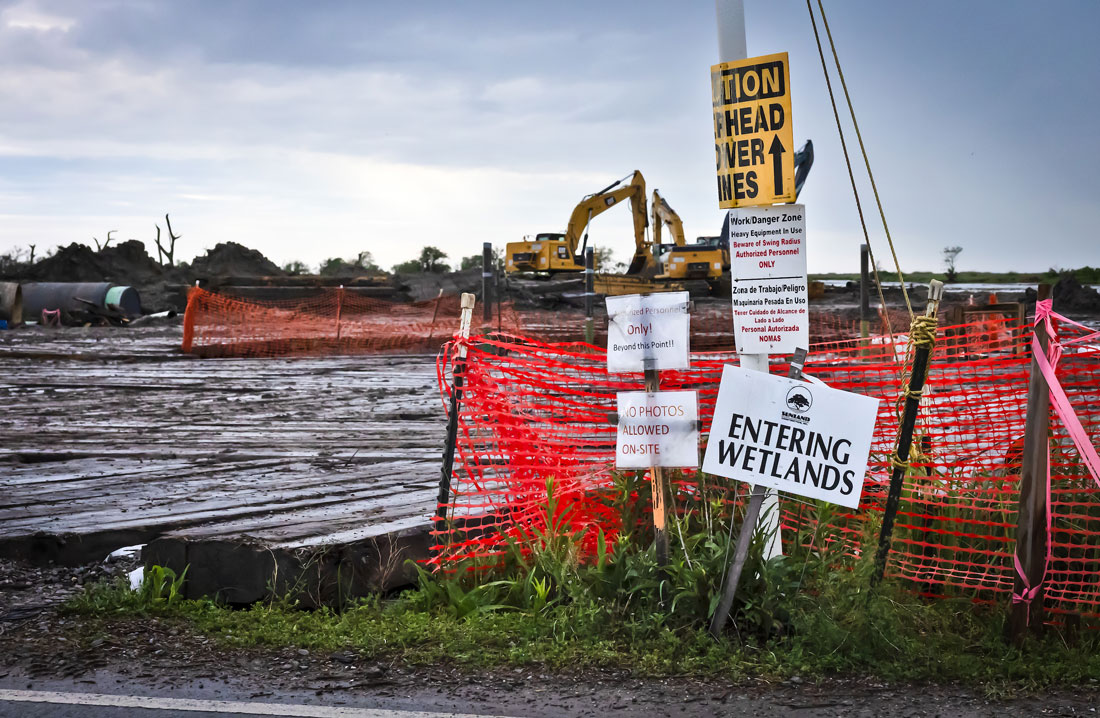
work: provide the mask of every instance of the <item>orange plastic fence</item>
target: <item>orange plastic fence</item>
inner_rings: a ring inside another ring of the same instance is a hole
[[[192,287],[184,320],[182,351],[205,357],[249,357],[370,353],[383,352],[436,352],[458,327],[459,299],[454,295],[416,303],[398,303],[362,296],[353,288],[318,288],[309,298],[282,300],[243,299]],[[535,337],[548,342],[581,341],[584,337],[584,319],[578,307],[568,312],[532,309],[516,310],[509,302],[495,309],[488,329]],[[698,350],[732,350],[732,312],[728,301],[700,303],[691,316],[692,346]],[[814,309],[810,317],[810,337],[813,342],[848,340],[859,335],[859,322],[829,311]],[[606,344],[606,317],[601,301],[597,303],[595,344]],[[475,307],[474,332],[481,328],[483,314],[480,307]],[[883,321],[877,320],[872,330],[877,335],[887,335]],[[905,325],[897,315],[893,319],[894,330]]]
[[[614,540],[622,526],[606,500],[624,474],[614,471],[616,391],[644,389],[641,375],[608,375],[604,350],[579,343],[545,343],[528,337],[498,336],[469,341],[450,501],[445,507],[449,527],[438,534],[437,561],[446,568],[471,559],[490,565],[510,540],[522,543],[546,528],[547,482],[551,481],[560,516],[568,516],[569,528],[583,536],[578,548],[582,557],[594,551],[597,531]],[[1011,591],[1028,375],[1030,328],[1004,320],[989,320],[940,329],[915,444],[922,449],[907,473],[887,574],[903,577],[930,594],[1002,595]],[[869,516],[882,511],[897,427],[896,407],[906,344],[904,333],[892,344],[881,336],[865,347],[853,339],[814,345],[806,371],[834,387],[882,398],[864,496],[857,512],[838,508],[830,539],[855,556],[863,550],[863,526]],[[1087,473],[1056,419],[1052,419],[1053,557],[1045,598],[1052,610],[1100,615],[1100,489]],[[1089,435],[1100,433],[1100,346],[1084,346],[1064,355],[1058,373]],[[722,365],[737,363],[736,355],[723,351],[694,353],[691,370],[661,372],[661,389],[696,389],[704,431],[709,430]],[[817,521],[816,508],[794,496],[781,495],[781,521],[787,542]],[[685,471],[675,482],[671,506],[684,505],[704,480],[711,486],[722,480]],[[437,364],[444,395],[456,365],[455,343],[449,343]],[[727,484],[727,501],[740,502],[747,489]],[[772,371],[785,374],[787,366],[773,363]]]
[[[244,300],[194,287],[189,291],[181,350],[203,357],[253,357],[299,355],[355,354],[383,352],[435,352],[454,333],[459,321],[459,296],[451,295],[424,302],[398,303],[362,296],[353,288],[319,288],[314,296],[304,299],[278,300]],[[500,326],[509,332],[519,330],[517,320],[509,305],[504,305]]]

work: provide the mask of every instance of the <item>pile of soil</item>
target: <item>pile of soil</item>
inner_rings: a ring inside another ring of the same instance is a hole
[[[98,252],[96,257],[119,279],[110,279],[115,282],[145,284],[172,273],[173,267],[163,267],[148,254],[143,243],[137,240],[129,240],[120,244],[108,247]],[[185,281],[185,277],[179,277],[179,281]]]
[[[229,276],[286,276],[285,272],[258,251],[233,242],[219,244],[189,265],[162,266],[148,254],[144,244],[137,240],[130,240],[96,251],[83,244],[73,243],[31,266],[19,268],[17,275],[5,278],[20,281],[60,282],[111,282],[134,287],[140,295],[143,312],[150,313],[172,310],[180,312],[185,308],[187,288],[194,285],[195,280]]]
[[[73,243],[60,249],[53,255],[41,260],[28,268],[19,278],[23,280],[50,282],[112,282],[123,285],[136,286],[166,279],[174,279],[180,282],[187,281],[177,268],[162,267],[146,253],[144,244],[137,240],[129,240],[96,252],[84,244]]]
[[[258,251],[234,242],[219,243],[205,255],[197,258],[191,263],[189,274],[197,279],[220,276],[251,277],[286,276],[285,272]]]
[[[53,255],[38,262],[30,267],[24,278],[29,280],[49,282],[83,282],[116,281],[114,272],[99,258],[98,253],[85,245],[74,243],[60,249]]]
[[[1100,292],[1090,286],[1082,285],[1071,273],[1062,276],[1052,289],[1051,294],[1055,309],[1060,312],[1081,313],[1100,312]]]

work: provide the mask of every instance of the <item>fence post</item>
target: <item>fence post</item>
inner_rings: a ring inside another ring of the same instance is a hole
[[[475,300],[474,294],[465,293],[461,295],[461,310],[460,325],[458,334],[460,342],[457,349],[448,416],[448,421],[437,501],[436,522],[436,530],[441,532],[446,529],[447,505],[450,501],[451,479],[457,440],[458,418],[466,369],[466,355],[467,349],[465,341],[469,338],[470,328]]]
[[[871,316],[870,305],[869,245],[863,243],[860,247],[860,335],[861,354],[865,356],[869,355],[869,340]]]
[[[1029,629],[1037,633],[1042,630],[1044,592],[1042,584],[1046,569],[1047,543],[1047,517],[1048,511],[1046,486],[1049,456],[1048,432],[1049,426],[1049,388],[1034,356],[1031,360],[1021,472],[1017,538],[1015,556],[1027,580],[1027,586],[1017,570],[1014,582],[1013,598],[1010,605],[1009,634],[1013,641],[1020,642]],[[1049,340],[1044,323],[1038,323],[1034,330],[1042,351],[1046,352]],[[1037,296],[1039,301],[1049,299],[1051,292],[1050,284],[1039,284]]]
[[[339,341],[341,333],[341,323],[342,305],[344,294],[344,285],[340,284],[338,290],[336,320],[336,341]]]
[[[935,339],[935,318],[943,290],[943,283],[933,279],[929,285],[927,309],[924,317],[931,318],[930,337],[915,338],[918,322],[914,321],[910,331],[909,342],[915,346],[912,368],[906,392],[906,396],[896,453],[892,461],[891,477],[871,582],[873,587],[882,579],[891,543],[894,524],[900,501],[904,475],[908,467],[913,435],[921,396],[927,375],[927,371]]]
[[[584,272],[585,280],[585,342],[591,345],[594,341],[593,307],[594,301],[594,251],[593,247],[587,247],[584,254],[585,268]]]
[[[483,311],[483,324],[490,327],[492,322],[492,287],[491,280],[493,276],[492,257],[492,244],[484,241],[483,246],[482,289]]]
[[[195,280],[194,290],[188,289],[187,300],[184,314],[183,325],[183,335],[181,345],[181,351],[184,353],[190,353],[192,348],[194,336],[195,315],[198,310],[196,305],[199,288],[199,280]]]
[[[669,543],[666,525],[666,495],[663,468],[659,466],[651,466],[652,486],[652,504],[656,559],[658,566],[663,567],[668,564]],[[647,366],[644,370],[645,392],[650,393],[660,392],[659,370]],[[591,317],[586,321],[591,328]]]

